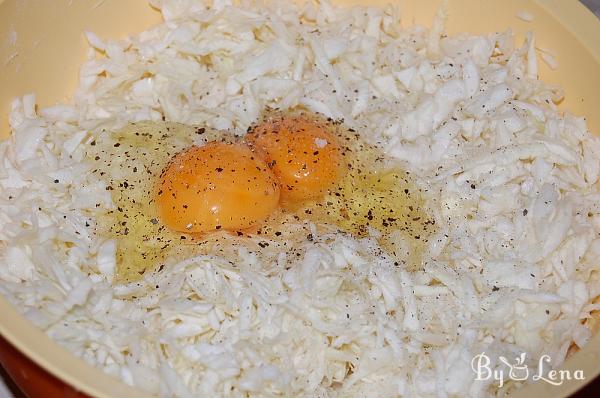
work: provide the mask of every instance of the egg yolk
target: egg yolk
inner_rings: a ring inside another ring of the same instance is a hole
[[[264,219],[278,206],[280,191],[277,179],[264,160],[249,147],[241,144],[210,143],[201,147],[193,147],[176,155],[162,172],[155,199],[159,217],[166,226],[177,231],[192,233],[205,232],[222,229],[227,230],[238,230],[247,228]]]
[[[336,137],[331,133],[328,125],[302,116],[288,116],[290,117],[269,118],[252,129],[246,137],[247,141],[252,145],[264,151],[266,159],[279,179],[281,186],[281,197],[284,202],[296,202],[319,197],[339,179],[343,172],[342,163],[342,155]]]

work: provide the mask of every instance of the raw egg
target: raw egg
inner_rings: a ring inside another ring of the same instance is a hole
[[[309,117],[303,114],[290,115],[276,114],[264,118],[264,120],[251,129],[246,137],[247,141],[264,152],[267,160],[278,178],[282,188],[281,195],[284,202],[297,202],[315,198],[321,196],[339,180],[343,173],[341,148],[335,135],[328,124],[316,117]]]
[[[158,210],[157,200],[157,187],[173,159],[181,158],[190,148],[223,145],[227,148],[238,140],[233,135],[201,126],[192,126],[169,122],[147,122],[131,123],[115,131],[101,131],[88,144],[87,155],[99,183],[103,184],[111,195],[115,207],[107,209],[97,203],[97,234],[116,240],[117,246],[117,263],[116,282],[136,281],[148,271],[161,270],[163,265],[173,264],[191,256],[214,253],[214,242],[223,241],[223,247],[229,247],[229,239],[239,237],[224,230],[200,235],[177,231],[166,225]],[[225,195],[232,182],[222,179],[214,190]],[[181,207],[173,210],[173,201],[167,210],[173,212],[183,209],[184,202],[177,202]],[[238,212],[251,210],[238,203]],[[241,149],[243,156],[249,156],[249,150],[245,147]],[[182,182],[183,176],[176,176],[172,182]],[[176,212],[173,218],[185,227],[184,220],[178,220]],[[203,205],[202,201],[194,200],[193,206]],[[272,188],[268,185],[265,189],[270,192]],[[264,162],[259,162],[264,172]],[[232,176],[230,167],[226,173]],[[236,174],[235,181],[241,183]],[[213,168],[223,167],[224,163]],[[230,213],[235,210],[229,206]],[[216,175],[212,181],[216,183]]]
[[[423,189],[418,186],[417,181],[396,162],[388,157],[379,143],[368,142],[359,133],[343,124],[306,111],[292,113],[274,112],[266,115],[263,122],[252,128],[247,140],[259,144],[262,149],[269,153],[271,161],[276,160],[273,169],[282,180],[282,198],[292,200],[295,206],[287,206],[287,213],[293,213],[297,219],[312,222],[318,232],[327,233],[331,232],[348,233],[358,238],[367,237],[376,237],[382,247],[400,263],[411,269],[418,268],[429,238],[435,229],[435,221],[428,210]],[[281,214],[278,221],[272,219],[259,231],[270,237],[273,232],[281,232],[283,223],[295,223],[287,214]],[[313,146],[319,143],[324,147],[318,150]],[[305,164],[307,171],[306,175],[302,173]]]
[[[158,186],[155,201],[161,221],[172,230],[190,233],[206,232],[220,229],[231,230],[245,229],[263,220],[277,208],[280,194],[280,190],[275,176],[264,160],[260,157],[248,146],[237,143],[212,142],[200,147],[194,146],[176,155],[162,173]]]
[[[418,268],[429,238],[435,230],[435,222],[428,209],[424,188],[394,160],[389,158],[377,143],[369,143],[362,136],[339,121],[333,121],[303,110],[285,112],[269,111],[248,133],[245,142],[226,132],[168,122],[145,122],[130,124],[117,131],[102,131],[89,143],[88,158],[94,166],[93,172],[111,194],[114,208],[104,209],[98,203],[97,232],[117,242],[117,282],[135,281],[148,271],[158,272],[167,265],[195,256],[218,253],[232,259],[242,252],[271,256],[269,262],[277,265],[282,252],[292,256],[295,249],[309,242],[341,234],[378,240],[381,248],[410,270]]]

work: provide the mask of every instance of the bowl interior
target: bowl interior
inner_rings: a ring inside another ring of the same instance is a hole
[[[35,91],[40,106],[68,101],[77,84],[77,69],[84,60],[87,46],[82,32],[89,29],[102,37],[118,39],[138,32],[160,21],[160,15],[143,0],[122,1],[118,0],[57,0],[50,2],[27,2],[16,0],[0,0],[0,132],[0,137],[9,135],[8,114],[12,98]],[[540,75],[547,81],[559,84],[565,89],[566,97],[561,107],[575,114],[586,116],[591,131],[600,134],[600,73],[600,22],[578,2],[566,2],[559,0],[510,0],[502,1],[470,0],[451,0],[449,6],[448,33],[453,34],[461,32],[482,33],[512,29],[520,41],[528,30],[535,30],[538,47],[552,50],[557,56],[560,68],[554,71],[540,61]],[[15,311],[4,298],[0,296],[0,333],[16,347],[52,373],[90,395],[101,397],[128,396],[147,396],[85,364],[54,343]],[[597,335],[584,349],[571,357],[563,368],[573,370],[582,369],[588,381],[600,373],[600,335]],[[441,2],[405,0],[400,2],[405,26],[415,23],[428,26]],[[518,392],[517,396],[564,397],[581,387],[582,381],[571,380],[558,387],[543,383],[535,383]],[[387,4],[386,0],[338,0],[339,4]],[[516,18],[516,12],[526,10],[536,18],[529,23]]]

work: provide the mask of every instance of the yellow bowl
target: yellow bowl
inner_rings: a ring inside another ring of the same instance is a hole
[[[76,85],[78,68],[84,59],[86,44],[82,34],[84,30],[94,31],[102,37],[119,38],[138,32],[160,21],[160,15],[143,0],[64,0],[40,1],[0,0],[0,135],[5,138],[9,132],[7,119],[11,98],[35,91],[40,106],[68,101]],[[552,71],[541,62],[540,73],[544,80],[562,85],[567,97],[560,107],[575,114],[586,116],[591,131],[600,135],[600,27],[597,18],[575,0],[508,0],[502,1],[480,0],[450,0],[447,30],[451,34],[461,32],[482,33],[505,30],[510,26],[520,40],[529,29],[535,32],[538,46],[550,49],[556,54],[560,65],[558,70]],[[145,397],[149,395],[127,386],[121,382],[89,366],[60,347],[16,312],[4,298],[0,297],[0,334],[19,350],[49,372],[81,391],[96,397]],[[586,347],[569,358],[562,368],[572,370],[583,370],[587,382],[600,374],[600,333]],[[539,382],[528,385],[514,396],[543,397],[565,397],[582,387],[585,382],[571,379],[560,386]],[[412,0],[404,0],[402,5],[404,25],[409,25],[415,22],[426,26],[430,24],[439,2]],[[351,4],[386,4],[386,0],[344,0],[336,3]],[[523,9],[536,17],[529,23],[516,18],[516,13]]]

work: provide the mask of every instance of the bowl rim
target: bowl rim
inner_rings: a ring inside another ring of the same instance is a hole
[[[116,396],[134,396],[144,398],[155,397],[140,389],[134,388],[88,364],[68,351],[53,340],[17,311],[4,296],[0,295],[0,314],[11,322],[0,322],[0,334],[13,346],[49,373],[82,392],[94,397],[105,398]],[[578,1],[568,2],[560,0],[531,0],[552,18],[558,21],[583,45],[596,61],[600,65],[600,45],[597,39],[600,35],[600,20]],[[600,375],[600,333],[597,333],[584,348],[570,357],[565,363],[563,368],[574,370],[582,366],[590,373],[585,382],[568,382],[557,388],[538,382],[529,384],[515,393],[514,397],[541,396],[567,396],[582,388],[586,384]],[[0,0],[1,6],[6,0]],[[24,340],[23,335],[29,337]],[[588,350],[590,346],[595,349]]]

